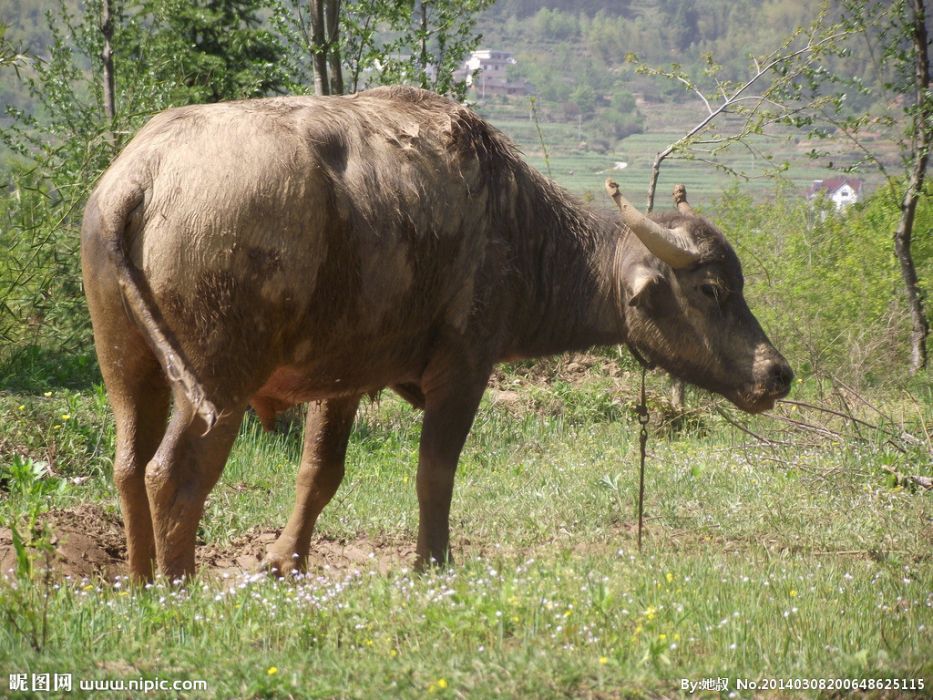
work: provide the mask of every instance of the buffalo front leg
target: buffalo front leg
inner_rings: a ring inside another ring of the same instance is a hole
[[[195,544],[197,528],[201,518],[206,498],[221,474],[240,425],[246,405],[223,411],[219,420],[209,432],[205,433],[206,424],[192,409],[190,403],[176,395],[176,408],[164,437],[155,455],[146,467],[145,480],[154,529],[157,562],[160,572],[171,580],[193,575],[195,570]]]
[[[302,456],[296,483],[296,501],[286,527],[276,541],[268,548],[262,565],[265,570],[282,575],[305,570],[312,535],[317,518],[336,492],[343,478],[347,446],[360,396],[314,402],[309,405]]]
[[[423,569],[432,564],[453,563],[449,548],[449,517],[455,473],[460,454],[471,426],[488,378],[488,373],[469,382],[445,383],[435,389],[425,388],[425,411],[420,444],[417,480],[417,492],[419,504],[419,524],[416,567]]]

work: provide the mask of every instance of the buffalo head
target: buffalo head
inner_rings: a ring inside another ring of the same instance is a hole
[[[629,341],[639,352],[674,376],[720,394],[748,413],[766,411],[789,392],[793,373],[785,358],[773,347],[743,297],[744,280],[739,259],[720,231],[690,208],[683,185],[675,187],[674,198],[678,211],[649,218],[641,214],[622,196],[616,183],[607,180],[606,189],[620,210],[622,222],[639,239],[628,244],[620,262],[626,289],[621,290]]]

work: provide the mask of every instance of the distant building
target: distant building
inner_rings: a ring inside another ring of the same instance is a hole
[[[477,98],[481,99],[503,95],[523,95],[528,93],[528,85],[523,81],[510,81],[507,74],[508,67],[518,63],[511,52],[487,49],[472,51],[470,56],[455,73],[455,79],[464,79],[469,87],[473,89]]]
[[[814,180],[807,192],[807,199],[812,201],[821,196],[833,202],[836,211],[841,211],[852,204],[861,200],[863,196],[863,183],[861,179],[842,176],[823,180]]]

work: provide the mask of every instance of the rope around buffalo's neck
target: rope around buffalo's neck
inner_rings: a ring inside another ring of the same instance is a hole
[[[646,447],[648,436],[647,426],[649,421],[649,414],[646,402],[646,374],[648,367],[646,363],[642,363],[640,395],[639,403],[635,409],[640,427],[639,439],[640,447],[639,487],[638,504],[638,522],[637,541],[639,553],[641,553],[642,547],[643,517],[644,485],[646,454]]]

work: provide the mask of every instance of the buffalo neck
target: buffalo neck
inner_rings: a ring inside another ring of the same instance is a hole
[[[511,260],[510,283],[512,302],[506,330],[505,356],[515,358],[540,356],[585,349],[597,345],[625,342],[625,324],[620,301],[622,285],[618,278],[621,256],[621,242],[614,225],[588,209],[542,177],[533,172],[530,176],[538,196],[516,197],[506,219],[509,223],[507,234]]]

